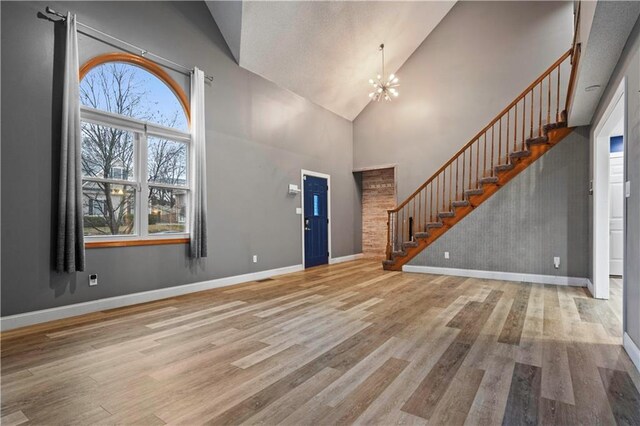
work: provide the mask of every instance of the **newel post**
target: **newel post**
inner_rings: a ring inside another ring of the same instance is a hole
[[[391,259],[392,248],[391,245],[391,215],[392,211],[388,209],[387,232],[387,238],[386,255],[386,259]]]

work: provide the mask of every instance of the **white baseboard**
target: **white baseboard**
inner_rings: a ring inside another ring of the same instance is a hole
[[[359,254],[354,254],[340,257],[332,258],[329,259],[329,264],[335,264],[344,262],[351,261],[363,258],[363,253],[357,253]]]
[[[477,278],[522,282],[527,282],[545,284],[563,285],[584,287],[588,285],[588,278],[545,275],[492,271],[473,270],[450,268],[424,266],[410,265],[404,265],[402,269],[404,272],[425,273],[429,274],[448,275]]]
[[[591,280],[589,279],[587,279],[587,286],[589,293],[590,291],[591,296],[595,298],[595,292],[593,284]]]
[[[625,331],[623,338],[623,345],[625,349],[635,366],[638,371],[640,371],[640,349]]]
[[[119,296],[36,311],[7,316],[0,318],[0,330],[2,331],[85,314],[110,309],[158,300],[191,293],[253,281],[303,270],[303,265],[299,264],[280,268],[227,277],[194,283]]]

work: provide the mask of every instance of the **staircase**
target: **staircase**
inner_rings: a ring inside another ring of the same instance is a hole
[[[504,185],[557,144],[573,130],[567,127],[567,117],[574,86],[576,66],[580,52],[580,45],[574,42],[573,47],[563,55],[456,154],[410,196],[393,210],[388,210],[388,224],[386,259],[382,262],[385,270],[401,270],[403,266],[495,193]]]

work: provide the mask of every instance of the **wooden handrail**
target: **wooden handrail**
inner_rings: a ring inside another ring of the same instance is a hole
[[[492,127],[518,103],[526,97],[532,89],[538,85],[569,57],[572,55],[572,49],[569,49],[540,76],[532,83],[513,101],[505,108],[486,126],[479,132],[426,181],[415,191],[394,209],[387,210],[390,214],[397,212],[405,206],[423,190],[440,174],[448,167],[465,151],[470,147],[487,131]]]

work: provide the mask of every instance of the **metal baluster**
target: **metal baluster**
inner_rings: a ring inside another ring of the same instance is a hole
[[[493,176],[494,174],[494,147],[495,143],[494,139],[495,135],[495,122],[494,124],[491,128],[492,132],[491,145],[491,161],[490,168],[491,166],[491,171],[490,175]]]
[[[526,94],[523,99],[522,118],[522,145],[524,151],[525,138],[526,126]]]
[[[437,177],[436,194],[436,203],[434,211],[434,215],[436,220],[438,219],[437,216],[437,210],[439,206],[439,202],[440,186],[440,176],[438,173]]]
[[[531,92],[531,99],[530,114],[531,112],[530,121],[530,138],[534,137],[533,136],[533,132],[534,112],[534,89],[532,88],[530,94]],[[526,148],[526,147],[523,140],[523,149]]]
[[[517,149],[516,142],[517,144],[517,138],[518,118],[518,104],[517,102],[515,106],[514,121],[514,134],[513,151],[515,152]]]
[[[469,153],[470,151],[469,157],[470,161],[469,162],[469,176],[467,184],[467,189],[471,189],[472,175],[472,164],[473,150],[473,146],[472,144],[469,148]]]
[[[476,189],[480,188],[479,187],[479,155],[480,139],[477,140],[476,157]]]
[[[449,209],[446,210],[449,211],[451,210],[452,194],[452,173],[453,163],[450,163],[449,166]]]
[[[487,150],[488,152],[487,145],[487,132],[485,132],[484,135],[484,153],[483,166],[483,170],[482,177],[486,176],[487,164]]]
[[[462,164],[463,162],[462,181],[462,189],[461,187],[462,193],[462,197],[464,198],[465,189],[466,189],[465,185],[466,157],[466,148],[463,152],[463,157]]]
[[[429,211],[429,222],[433,222],[433,184],[431,181],[430,186],[430,192]]]
[[[509,161],[509,145],[510,140],[509,136],[510,132],[510,111],[511,110],[507,111],[507,126],[506,141],[505,145],[506,153],[506,160]]]
[[[421,190],[418,195],[419,195],[418,208],[418,218],[417,225],[414,222],[414,228],[420,229],[421,229],[422,203],[422,194],[423,190]],[[415,229],[414,229],[414,235],[416,231]]]
[[[557,81],[557,85],[556,112],[556,122],[559,122],[560,120],[559,103],[560,105],[560,79],[561,65],[559,65],[557,69],[557,74],[558,76]]]
[[[399,247],[397,248],[400,248],[404,239],[404,206],[400,211],[402,213],[402,217],[400,219],[399,217],[400,224],[399,242],[398,240]]]
[[[501,150],[502,132],[502,117],[500,118],[499,137],[498,158],[497,159],[498,164],[500,164],[501,158]]]
[[[540,105],[539,110],[539,136],[542,136],[542,111],[543,103],[542,92],[543,86],[541,81],[540,83],[540,88],[539,101]]]
[[[456,170],[455,189],[456,187],[455,194],[455,199],[457,200],[459,199],[458,195],[459,175],[459,157],[460,156],[456,157]]]
[[[446,167],[443,171],[443,175],[442,192],[442,209],[441,211],[445,212],[445,199],[446,181]]]
[[[547,124],[550,124],[550,118],[551,98],[551,74],[550,72],[547,78],[548,84],[548,96],[547,115]]]

